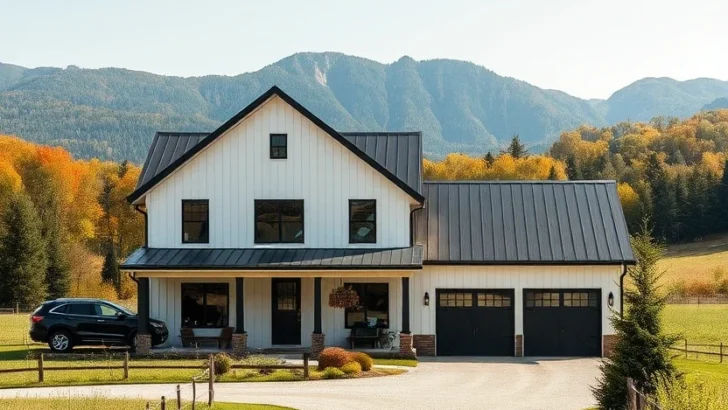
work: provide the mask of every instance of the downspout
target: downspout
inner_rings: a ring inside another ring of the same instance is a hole
[[[144,247],[147,248],[148,246],[148,216],[146,211],[142,210],[141,205],[135,205],[134,208],[137,212],[141,213],[144,217],[145,235],[144,243]]]
[[[623,319],[624,309],[624,279],[627,273],[627,265],[623,263],[622,268],[623,266],[623,271],[620,277],[620,282],[619,287],[620,285],[620,319]]]
[[[410,246],[414,246],[414,233],[415,229],[414,216],[414,212],[425,208],[425,202],[423,202],[420,207],[414,208],[412,209],[410,213]]]
[[[136,278],[135,273],[136,272],[128,272],[128,277],[135,282],[136,282],[137,286],[139,285],[139,280]]]

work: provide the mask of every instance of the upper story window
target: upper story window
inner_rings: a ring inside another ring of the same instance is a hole
[[[255,200],[255,243],[304,243],[304,209],[303,200]]]
[[[287,134],[270,134],[270,159],[287,159]]]
[[[376,200],[349,200],[349,232],[350,234],[349,243],[376,243]]]
[[[182,243],[209,243],[209,200],[182,200]]]

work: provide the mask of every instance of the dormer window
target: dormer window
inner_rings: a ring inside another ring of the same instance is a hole
[[[270,134],[270,159],[287,159],[287,134]]]

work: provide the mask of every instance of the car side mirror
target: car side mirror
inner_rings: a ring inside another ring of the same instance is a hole
[[[122,320],[126,319],[126,315],[124,313],[120,312],[118,312],[116,316],[117,320]]]

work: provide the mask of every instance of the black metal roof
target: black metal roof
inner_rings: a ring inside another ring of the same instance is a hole
[[[157,136],[148,153],[142,173],[142,181],[127,198],[129,202],[133,202],[140,198],[150,189],[223,134],[274,95],[279,97],[298,111],[308,119],[367,163],[420,203],[424,202],[424,198],[419,191],[413,188],[388,169],[317,117],[275,85],[234,116],[208,135],[193,133],[202,137],[195,145],[178,155],[177,148],[167,148],[168,144],[161,145],[161,140]],[[192,133],[178,133],[189,135],[188,142],[192,142]],[[169,159],[167,163],[163,165],[165,157]]]
[[[203,140],[210,133],[190,132],[157,132],[154,137],[150,147],[141,173],[135,188],[139,188],[147,183],[155,176],[163,171],[171,164],[182,156],[186,152]]]
[[[125,270],[321,270],[332,269],[336,270],[359,269],[373,270],[392,269],[419,269],[422,265],[422,246],[403,248],[377,249],[316,248],[294,249],[236,249],[142,248],[135,251],[120,267]]]
[[[427,200],[426,209],[415,213],[415,243],[423,246],[425,264],[487,264],[496,265],[519,264],[610,264],[633,263],[635,259],[629,241],[628,231],[614,181],[532,181],[524,182],[475,181],[471,182],[424,182],[423,193]]]
[[[351,142],[370,157],[380,164],[416,191],[421,193],[422,175],[422,143],[421,132],[339,132],[342,136]]]

